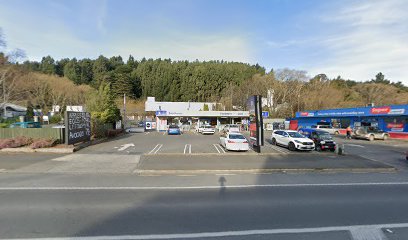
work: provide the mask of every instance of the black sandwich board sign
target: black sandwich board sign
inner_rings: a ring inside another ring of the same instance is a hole
[[[74,144],[80,142],[90,141],[91,135],[91,120],[90,113],[86,112],[80,112],[66,111],[65,114],[65,143],[69,145]]]
[[[262,96],[258,95],[255,95],[248,98],[247,103],[247,109],[249,112],[249,127],[250,137],[249,141],[251,146],[253,150],[259,153],[261,152],[261,148],[264,144],[263,128],[262,107]]]

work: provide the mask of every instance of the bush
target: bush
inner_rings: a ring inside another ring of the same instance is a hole
[[[20,136],[10,139],[0,139],[0,149],[7,148],[15,148],[25,146],[30,144],[34,141],[32,139],[24,136]]]
[[[54,146],[57,142],[55,139],[35,139],[30,146],[32,149],[45,148]]]
[[[8,128],[10,124],[6,123],[0,123],[0,128]]]
[[[58,114],[51,116],[51,118],[49,120],[50,124],[58,124],[60,121],[61,123],[62,117],[61,115],[56,115]]]

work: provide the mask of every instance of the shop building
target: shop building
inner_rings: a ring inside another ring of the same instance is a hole
[[[297,112],[295,118],[291,119],[291,128],[294,129],[302,127],[311,127],[312,125],[325,124],[330,125],[336,128],[344,129],[349,126],[353,127],[362,126],[375,126],[385,131],[389,132],[391,138],[408,138],[408,105],[390,105],[388,106],[360,107],[354,108],[333,109]]]
[[[211,125],[221,130],[226,124],[235,124],[246,125],[249,115],[249,111],[215,111],[217,103],[209,102],[156,102],[154,97],[148,97],[145,103],[145,111],[150,113],[155,116],[155,120],[150,124],[158,131],[163,131],[167,130],[168,125],[173,124],[179,125],[184,130],[194,130],[200,126],[205,125]]]

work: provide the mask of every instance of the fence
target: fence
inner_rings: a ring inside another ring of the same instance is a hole
[[[64,142],[64,129],[58,128],[0,128],[0,139],[11,138],[13,138],[19,136],[24,136],[34,138],[36,139],[41,138],[52,138],[58,140],[60,140],[60,142]]]

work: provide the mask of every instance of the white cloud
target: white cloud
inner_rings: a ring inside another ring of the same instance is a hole
[[[403,0],[394,0],[380,1],[369,0],[361,2],[353,3],[336,11],[330,12],[322,18],[324,22],[335,25],[339,31],[338,33],[331,35],[320,41],[321,46],[327,49],[331,59],[317,60],[317,64],[309,69],[312,74],[325,73],[332,77],[339,75],[343,77],[358,80],[368,80],[374,77],[377,72],[383,72],[387,77],[394,81],[401,81],[408,85],[408,13],[408,2]]]

